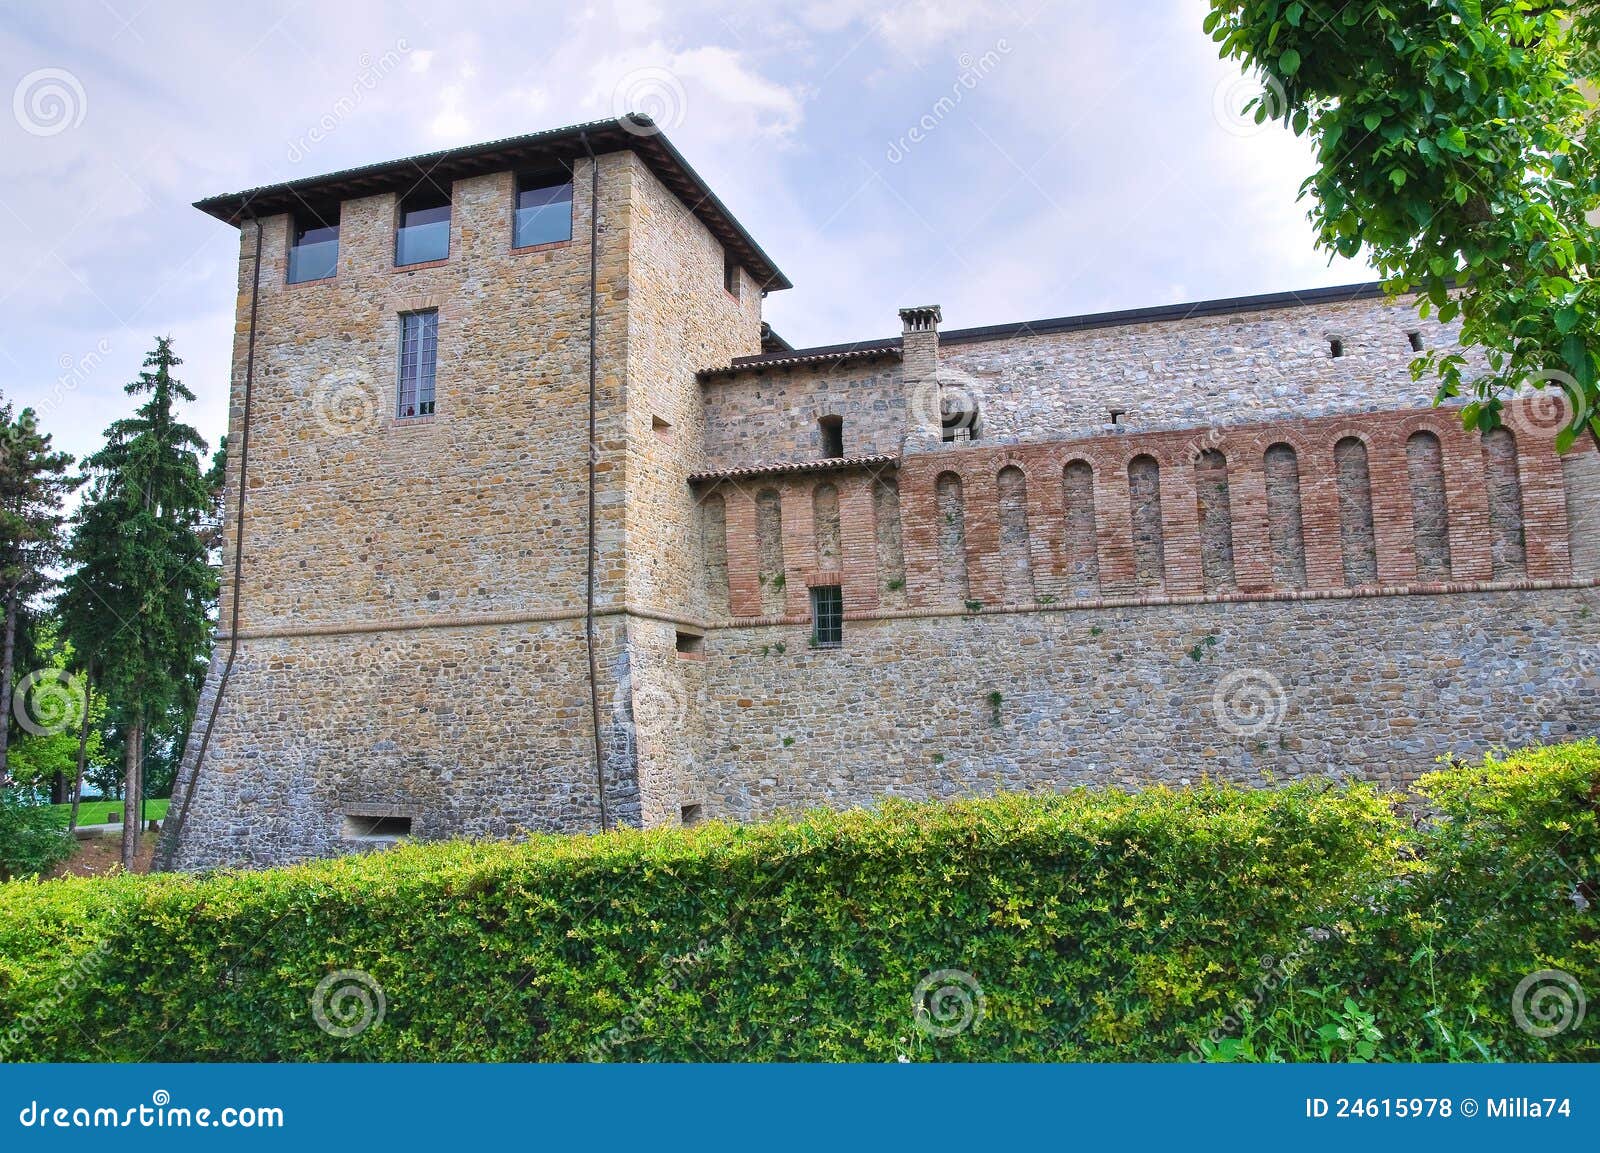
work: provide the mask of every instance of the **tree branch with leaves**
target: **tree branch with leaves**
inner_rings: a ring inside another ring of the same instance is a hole
[[[1589,101],[1580,85],[1595,57],[1595,4],[1567,8],[1544,3],[1459,0],[1214,0],[1204,26],[1223,53],[1262,75],[1266,90],[1255,106],[1258,119],[1277,118],[1314,144],[1316,169],[1302,186],[1321,248],[1349,258],[1365,253],[1392,294],[1419,293],[1419,314],[1461,323],[1460,349],[1427,351],[1412,363],[1413,377],[1437,376],[1436,403],[1467,398],[1460,411],[1465,427],[1487,431],[1501,425],[1504,405],[1517,390],[1559,388],[1569,397],[1570,418],[1555,443],[1564,452],[1586,428],[1600,445],[1600,291],[1593,280],[1600,256],[1590,215],[1600,208],[1600,173]],[[1477,374],[1463,349],[1481,349],[1488,370]]]

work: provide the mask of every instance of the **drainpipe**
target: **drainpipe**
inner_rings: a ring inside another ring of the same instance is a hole
[[[610,831],[610,820],[605,781],[605,763],[601,732],[595,635],[596,571],[597,534],[596,529],[597,385],[598,163],[586,130],[581,133],[581,140],[590,162],[590,258],[589,281],[587,498],[587,538],[585,628],[593,749],[601,832]]]
[[[237,654],[241,607],[242,567],[249,442],[251,421],[262,246],[262,230],[258,219],[247,213],[256,230],[243,409],[238,449],[239,463],[239,481],[236,499],[233,573],[228,651],[192,767],[175,818],[166,824],[153,865],[156,870],[171,870],[225,691]]]

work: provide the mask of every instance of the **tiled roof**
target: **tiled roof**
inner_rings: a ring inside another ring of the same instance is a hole
[[[901,356],[900,341],[896,338],[891,341],[832,346],[735,358],[730,366],[702,371],[697,375],[703,380],[769,368],[838,363],[879,358],[897,359]]]
[[[649,117],[635,114],[368,165],[202,199],[194,207],[235,226],[245,219],[292,211],[304,205],[410,189],[427,177],[439,182],[537,164],[569,163],[592,149],[597,155],[632,150],[741,262],[763,290],[790,289],[790,283]]]
[[[826,458],[801,462],[780,462],[736,467],[694,474],[688,478],[691,483],[773,476],[794,473],[805,473],[862,468],[898,467],[899,457],[888,454],[839,458]]]

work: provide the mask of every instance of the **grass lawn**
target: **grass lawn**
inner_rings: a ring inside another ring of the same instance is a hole
[[[108,814],[114,811],[120,814],[125,809],[122,801],[90,801],[86,800],[81,803],[79,813],[79,826],[107,823]],[[169,799],[147,799],[144,804],[144,819],[164,819],[170,803]],[[70,803],[50,806],[59,817],[61,825],[65,827],[69,819],[71,807]]]

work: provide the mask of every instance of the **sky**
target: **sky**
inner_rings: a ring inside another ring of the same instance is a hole
[[[1318,253],[1297,188],[1311,169],[1310,147],[1278,124],[1256,125],[1239,110],[1258,89],[1201,31],[1205,0],[996,0],[814,0],[804,3],[331,3],[190,4],[140,0],[8,0],[0,29],[0,94],[13,97],[0,134],[0,397],[34,407],[59,448],[81,455],[98,448],[104,427],[132,407],[123,391],[158,335],[171,335],[196,401],[186,415],[212,443],[224,430],[239,234],[190,206],[204,196],[634,111],[649,113],[797,287],[765,300],[766,319],[796,347],[894,335],[899,306],[939,303],[947,329],[1373,279],[1367,267]]]

